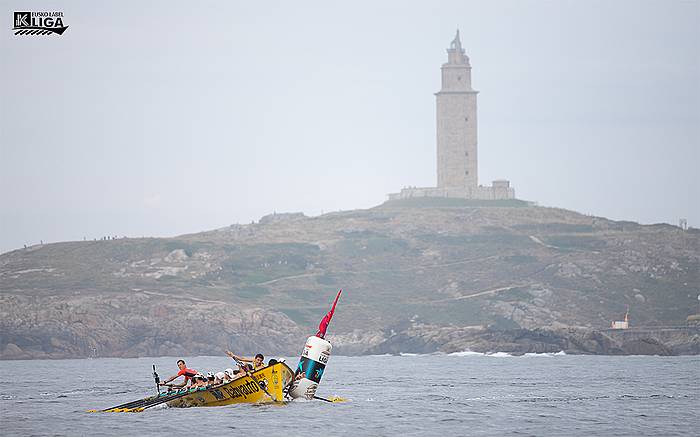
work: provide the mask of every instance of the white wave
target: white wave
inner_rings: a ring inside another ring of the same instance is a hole
[[[514,357],[514,356],[508,353],[504,352],[494,352],[496,353],[492,353],[486,354],[486,356],[493,357],[501,358],[506,357]]]
[[[411,357],[413,357],[421,355],[428,355],[426,354],[408,353],[399,353],[400,356]]]
[[[494,352],[484,353],[467,350],[465,351],[449,353],[448,356],[455,356],[459,357],[472,356],[477,356],[494,357],[498,358],[503,357],[514,357],[510,354],[505,352]]]
[[[470,356],[480,356],[500,358],[516,357],[520,356],[535,357],[545,357],[566,356],[566,354],[563,350],[555,353],[528,353],[521,355],[514,355],[510,353],[504,352],[494,352],[484,353],[467,350],[466,351],[456,352],[451,353],[446,355],[449,356],[461,357]]]
[[[564,356],[567,354],[566,353],[562,351],[558,351],[560,352],[552,353],[527,353],[522,356],[531,357],[547,357]]]
[[[470,356],[485,356],[485,354],[483,353],[466,350],[467,351],[458,352],[454,352],[447,355],[450,356],[455,356],[459,357]]]

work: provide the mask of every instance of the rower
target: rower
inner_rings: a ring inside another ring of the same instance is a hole
[[[229,382],[237,377],[233,369],[231,368],[227,368],[224,372],[224,380],[225,382]]]
[[[251,371],[253,371],[253,369],[252,365],[243,363],[238,365],[238,369],[235,375],[236,378],[239,378],[245,376]]]
[[[177,365],[179,369],[179,372],[161,383],[160,382],[160,386],[164,386],[175,387],[180,388],[186,386],[188,382],[192,383],[192,378],[199,373],[195,370],[187,368],[184,360],[181,359],[177,361]],[[184,376],[185,380],[180,384],[169,384],[170,382],[181,376]]]
[[[218,372],[214,375],[215,377],[214,384],[217,385],[222,384],[225,380],[225,373],[223,372]]]
[[[256,354],[254,358],[248,358],[240,357],[235,355],[230,351],[226,351],[227,355],[235,360],[245,362],[252,363],[254,370],[258,370],[265,367],[264,361],[264,357],[261,353]]]
[[[193,388],[206,388],[208,383],[207,382],[207,377],[201,373],[197,373],[193,378],[193,382],[191,386]]]

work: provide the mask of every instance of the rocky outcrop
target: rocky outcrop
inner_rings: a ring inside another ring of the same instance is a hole
[[[370,354],[423,353],[442,352],[447,353],[469,351],[485,353],[502,352],[518,355],[529,353],[554,353],[562,351],[568,354],[625,355],[675,355],[700,353],[700,328],[681,328],[649,329],[636,333],[617,331],[600,331],[578,327],[504,330],[489,328],[451,328],[422,325],[418,325],[388,337],[385,341],[368,348],[365,353]]]
[[[137,292],[129,295],[115,294],[100,296],[47,297],[30,299],[18,296],[1,296],[2,318],[0,325],[3,347],[0,351],[0,359],[111,357],[221,355],[226,348],[249,354],[260,350],[270,354],[297,354],[303,337],[296,324],[282,313],[257,308],[241,309],[229,303],[186,298],[151,295]]]
[[[626,354],[635,355],[691,355],[700,354],[700,326],[684,326],[686,327],[652,328],[633,328],[622,330],[606,330],[605,333],[613,339],[623,345],[623,349]]]

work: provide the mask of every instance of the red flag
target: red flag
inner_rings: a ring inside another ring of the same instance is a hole
[[[334,313],[336,305],[342,292],[342,288],[337,294],[331,309],[323,318],[319,325],[319,330],[315,335],[320,338],[325,338],[326,331]]]

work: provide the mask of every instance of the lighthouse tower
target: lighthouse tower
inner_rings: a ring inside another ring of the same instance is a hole
[[[478,180],[477,141],[477,91],[472,88],[470,58],[464,53],[458,29],[447,51],[448,58],[441,68],[441,89],[436,94],[437,142],[437,187],[421,187],[411,186],[405,187],[398,193],[388,194],[389,200],[398,200],[419,197],[432,197],[457,198],[475,200],[506,200],[515,198],[515,193],[508,180],[498,179],[489,186],[479,185]]]
[[[478,185],[477,146],[477,91],[471,87],[471,67],[469,58],[462,47],[458,29],[456,34],[447,51],[448,59],[442,66],[441,90],[436,94],[437,120],[437,186],[454,193],[461,197],[471,197]]]

